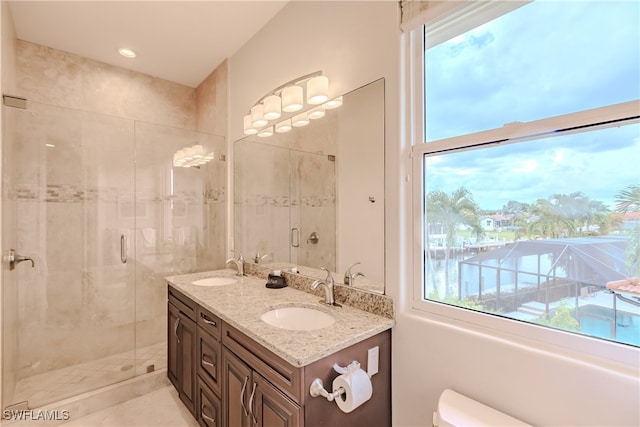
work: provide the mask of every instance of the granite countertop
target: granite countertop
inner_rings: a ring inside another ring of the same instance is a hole
[[[166,277],[168,283],[226,322],[287,361],[295,367],[302,367],[393,327],[394,320],[345,305],[341,307],[328,306],[320,302],[317,296],[291,288],[271,289],[265,287],[266,280],[252,276],[235,277],[235,270],[225,269],[220,270]],[[261,320],[261,315],[272,309],[287,306],[308,306],[328,313],[336,317],[336,322],[329,327],[308,331],[294,331],[274,327]],[[194,285],[190,282],[207,277],[234,277],[240,281],[230,285],[209,287]]]

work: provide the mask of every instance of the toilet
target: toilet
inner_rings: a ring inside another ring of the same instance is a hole
[[[467,397],[452,390],[446,388],[440,396],[438,401],[437,410],[433,415],[433,427],[464,427],[487,426],[509,426],[507,427],[531,426],[524,422]]]

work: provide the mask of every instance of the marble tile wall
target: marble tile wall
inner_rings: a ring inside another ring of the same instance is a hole
[[[335,269],[336,259],[336,163],[328,156],[336,153],[335,115],[329,110],[323,119],[312,121],[310,125],[268,138],[248,137],[234,144],[234,186],[235,192],[234,205],[234,228],[235,244],[248,258],[258,253],[269,254],[269,261],[289,261],[302,265]],[[298,229],[298,249],[290,245],[292,229]],[[314,231],[319,237],[318,243],[314,244],[308,239]]]
[[[185,86],[99,62],[41,45],[18,40],[17,73],[19,95],[23,96],[32,101],[84,111],[92,112],[189,129],[196,129],[196,94],[194,89]]]

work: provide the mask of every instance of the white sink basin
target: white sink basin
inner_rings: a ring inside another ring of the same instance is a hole
[[[235,278],[227,277],[211,277],[202,279],[192,282],[193,285],[202,286],[222,286],[237,283],[237,281]]]
[[[260,318],[268,324],[278,328],[292,330],[312,330],[325,328],[335,323],[336,319],[331,315],[319,310],[313,308],[292,306],[293,307],[284,307],[273,309],[264,313]]]

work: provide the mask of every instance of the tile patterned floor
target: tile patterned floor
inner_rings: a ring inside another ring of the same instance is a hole
[[[160,389],[128,401],[76,419],[72,419],[68,422],[61,425],[65,427],[138,427],[195,427],[199,425],[180,400],[176,391],[172,386],[167,386]]]
[[[21,379],[16,385],[13,402],[29,401],[29,408],[35,408],[108,385],[134,377],[148,372],[153,364],[153,371],[167,367],[167,356],[166,341],[136,350],[114,355],[100,359]]]

